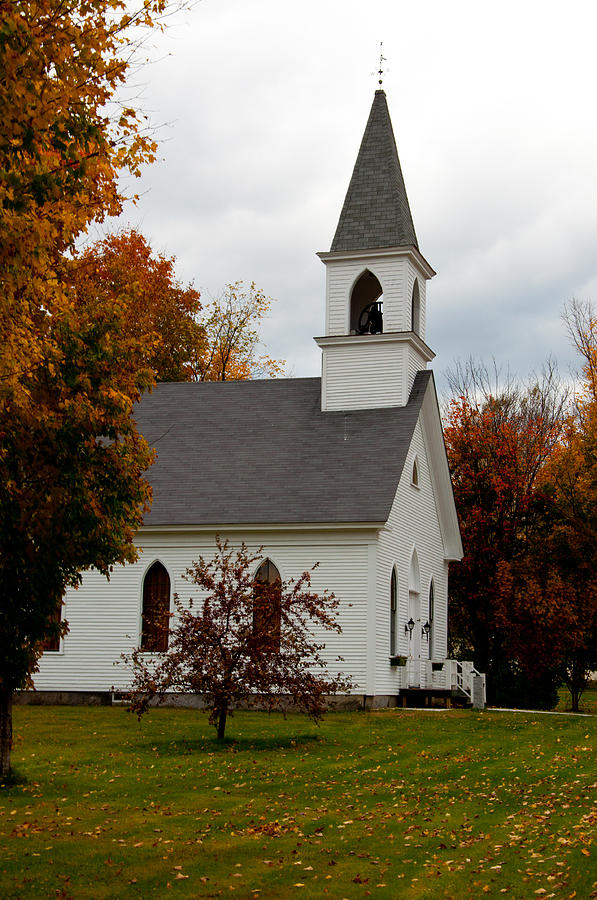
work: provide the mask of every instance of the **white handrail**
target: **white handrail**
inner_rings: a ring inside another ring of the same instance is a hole
[[[431,690],[450,691],[459,693],[469,701],[475,708],[484,708],[486,699],[485,675],[479,672],[471,661],[464,661],[449,659],[423,659],[421,667],[421,688]],[[408,683],[408,677],[406,677],[401,687],[407,688]],[[408,671],[405,667],[404,671],[405,675]]]

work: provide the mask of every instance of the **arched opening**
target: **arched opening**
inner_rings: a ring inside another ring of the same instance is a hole
[[[48,624],[52,633],[43,640],[43,652],[59,652],[61,647],[61,635],[56,627],[62,623],[62,614],[63,600],[61,599],[50,616]]]
[[[170,578],[167,571],[161,562],[155,561],[145,575],[143,586],[141,643],[141,650],[149,652],[163,652],[167,650],[168,644],[168,627],[170,615]]]
[[[434,583],[432,578],[429,589],[428,612],[428,617],[427,621],[429,625],[428,639],[429,643],[429,657],[434,658]]]
[[[398,651],[398,642],[397,638],[398,630],[398,585],[396,567],[394,566],[391,573],[390,596],[390,656],[395,656]]]
[[[412,553],[409,571],[409,603],[408,612],[409,618],[406,627],[409,643],[409,657],[408,680],[409,686],[416,687],[420,686],[421,678],[420,660],[421,656],[421,622],[420,599],[420,573],[417,553],[415,548]]]
[[[418,559],[418,555],[416,549],[413,549],[411,557],[409,573],[409,590],[418,593],[420,592],[420,573]]]
[[[279,652],[280,648],[281,620],[281,577],[278,569],[268,557],[259,567],[254,579],[253,600],[253,632],[259,643],[261,652]]]
[[[373,334],[383,332],[383,290],[377,277],[370,270],[365,270],[354,284],[351,295],[350,304],[350,334]]]
[[[413,287],[411,303],[411,330],[418,335],[420,335],[420,296],[418,280],[416,278]]]

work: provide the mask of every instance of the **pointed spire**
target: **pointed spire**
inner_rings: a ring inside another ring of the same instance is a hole
[[[330,251],[368,250],[390,247],[418,246],[384,91],[378,88],[375,93],[371,110],[333,241]]]

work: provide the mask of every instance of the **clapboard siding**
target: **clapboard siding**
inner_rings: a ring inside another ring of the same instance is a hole
[[[95,571],[86,573],[81,588],[67,593],[65,611],[70,627],[60,652],[43,654],[35,681],[37,690],[60,691],[76,690],[89,691],[125,690],[130,682],[130,673],[119,657],[139,644],[143,577],[150,564],[158,558],[170,573],[172,594],[176,591],[184,602],[190,597],[199,598],[199,590],[184,578],[185,570],[201,555],[207,559],[213,556],[215,548],[214,537],[189,533],[140,533],[138,542],[142,552],[137,563],[115,569],[109,582]],[[280,570],[283,579],[296,578],[305,570],[319,563],[312,575],[312,588],[316,591],[331,590],[340,598],[339,621],[342,628],[341,636],[331,632],[316,636],[326,643],[324,655],[332,672],[342,671],[354,679],[356,693],[365,692],[367,680],[367,643],[368,609],[371,604],[369,577],[369,557],[375,546],[375,532],[356,535],[301,533],[288,532],[250,535],[249,547],[255,550],[263,544],[263,555],[271,558]],[[232,546],[239,546],[244,535],[230,534]],[[337,656],[343,656],[344,662],[336,663]]]
[[[383,334],[379,335],[351,336],[336,338],[317,338],[323,350],[322,383],[322,409],[328,411],[403,406],[407,403],[417,372],[425,369],[428,357],[422,356],[421,347],[408,333]]]
[[[417,372],[427,367],[425,363],[417,353],[415,352],[411,349],[408,355],[407,361],[408,369],[406,389],[405,393],[408,398],[412,389]]]
[[[375,694],[393,693],[402,686],[400,680],[406,670],[389,667],[390,582],[392,566],[397,565],[399,605],[397,637],[399,653],[407,655],[409,650],[409,639],[403,630],[408,618],[409,573],[412,550],[416,548],[420,569],[421,625],[427,618],[429,587],[433,577],[435,616],[433,626],[433,658],[446,658],[447,612],[447,566],[436,506],[434,499],[429,468],[429,460],[420,421],[417,425],[387,526],[380,532],[378,547],[376,626],[376,669]],[[415,487],[411,482],[415,455],[418,463],[419,486]],[[427,648],[423,642],[422,653]]]
[[[379,407],[402,406],[406,404],[406,373],[408,369],[408,353],[406,343],[358,343],[359,338],[355,338],[353,344],[325,347],[323,362],[323,405],[326,410],[361,409]]]

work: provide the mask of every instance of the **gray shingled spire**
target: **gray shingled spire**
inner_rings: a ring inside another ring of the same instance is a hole
[[[384,90],[376,90],[371,110],[331,248],[332,251],[367,250],[388,247],[418,246],[417,240],[407,197]]]

